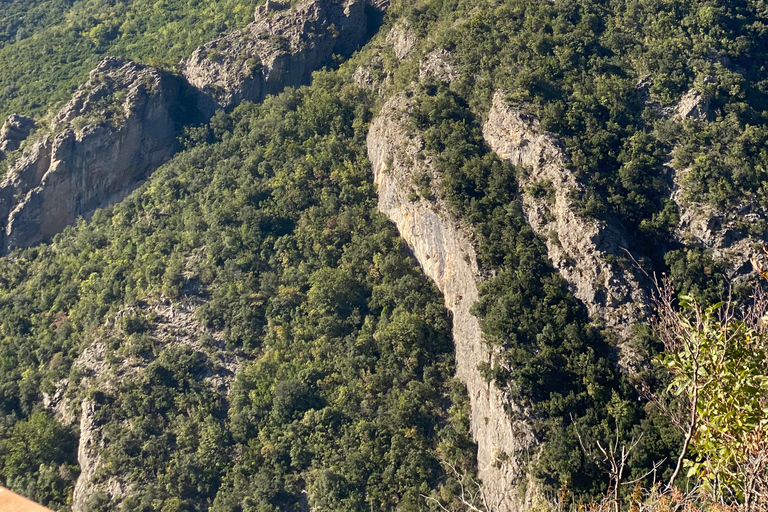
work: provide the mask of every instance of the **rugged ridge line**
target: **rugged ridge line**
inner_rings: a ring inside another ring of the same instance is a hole
[[[602,322],[625,341],[631,334],[633,325],[649,315],[647,295],[635,273],[618,265],[610,260],[626,257],[627,239],[620,223],[583,217],[577,214],[572,197],[583,196],[583,189],[567,166],[568,158],[562,145],[555,136],[541,129],[538,120],[526,117],[506,104],[502,93],[498,92],[494,96],[491,109],[483,128],[484,139],[493,151],[501,158],[525,169],[519,176],[522,194],[523,211],[534,232],[545,242],[551,262],[568,283],[573,294],[585,304],[592,318]]]
[[[255,11],[256,21],[243,30],[232,33],[200,47],[182,66],[182,79],[130,61],[107,57],[91,73],[89,81],[79,88],[69,103],[55,116],[46,133],[32,143],[12,165],[0,186],[0,254],[47,241],[82,216],[88,218],[97,209],[117,202],[135,189],[154,170],[173,156],[177,148],[177,103],[190,96],[200,111],[191,108],[191,116],[208,120],[218,108],[232,107],[245,100],[259,101],[290,86],[299,86],[309,82],[313,71],[328,63],[334,54],[348,56],[366,41],[370,27],[375,25],[388,3],[362,0],[307,0],[294,8],[270,0]],[[9,151],[15,150],[34,127],[33,121],[13,115],[5,124],[0,135],[0,159]]]
[[[198,92],[198,107],[208,118],[218,109],[232,107],[246,100],[256,102],[261,101],[268,95],[278,93],[287,86],[297,86],[309,83],[313,71],[329,63],[334,54],[349,56],[366,41],[368,21],[365,0],[308,0],[289,10],[290,3],[283,4],[269,0],[255,11],[255,21],[241,31],[231,33],[199,47],[190,58],[181,63],[183,76]]]
[[[47,240],[81,217],[88,217],[98,208],[106,206],[122,198],[135,188],[148,174],[172,156],[176,143],[176,132],[171,112],[178,91],[169,78],[152,68],[116,58],[106,58],[90,73],[90,80],[77,91],[70,102],[53,118],[48,132],[35,142],[10,169],[7,177],[0,185],[0,224],[3,228],[0,237],[0,253],[19,247],[28,247]]]
[[[456,354],[456,375],[467,387],[471,408],[471,433],[478,446],[478,469],[486,497],[497,512],[526,510],[527,498],[521,484],[526,483],[527,475],[520,455],[536,443],[530,426],[521,421],[511,422],[505,408],[515,408],[497,387],[486,381],[478,370],[479,363],[492,363],[492,354],[483,340],[478,319],[469,312],[478,297],[477,284],[480,280],[475,250],[466,231],[439,200],[409,199],[414,176],[427,172],[433,176],[433,183],[439,183],[439,175],[419,136],[408,131],[407,121],[410,105],[404,93],[389,98],[371,125],[367,140],[368,155],[371,161],[378,192],[378,208],[394,222],[427,276],[437,284],[453,317],[453,332]]]

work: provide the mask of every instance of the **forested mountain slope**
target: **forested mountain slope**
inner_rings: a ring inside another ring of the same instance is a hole
[[[51,242],[14,250],[0,260],[0,483],[57,510],[466,510],[521,510],[572,505],[605,492],[608,478],[582,445],[638,441],[626,462],[628,480],[650,473],[667,480],[674,467],[683,436],[646,393],[666,388],[670,375],[652,360],[663,347],[648,327],[652,272],[666,272],[679,291],[716,301],[732,282],[737,299],[748,294],[749,263],[766,237],[768,7],[762,2],[622,0],[561,2],[429,0],[391,3],[381,24],[365,22],[366,40],[333,46],[346,37],[339,24],[289,22],[291,38],[275,31],[269,45],[258,36],[304,7],[269,3],[247,30],[255,5],[226,2],[9,2],[0,8],[0,113],[32,115],[51,138],[59,135],[53,113],[105,54],[136,59],[180,86],[171,106],[182,151],[157,160],[138,191],[55,235]],[[341,54],[306,87],[249,90],[276,70],[303,80],[314,47]],[[108,116],[70,124],[73,131],[122,126]],[[98,112],[119,112],[123,94],[103,95]],[[40,135],[38,131],[9,158],[9,183],[18,177],[13,164]],[[93,169],[83,158],[71,167],[86,178]],[[16,201],[34,196],[18,191],[1,200]],[[352,20],[354,2],[343,2],[344,16]],[[212,104],[229,108],[208,119]],[[366,5],[366,15],[388,6]]]

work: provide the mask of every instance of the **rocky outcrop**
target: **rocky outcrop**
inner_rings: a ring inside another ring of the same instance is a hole
[[[259,102],[268,95],[278,93],[288,86],[299,86],[309,83],[312,72],[329,63],[334,54],[348,56],[365,42],[368,22],[365,0],[307,0],[293,8],[271,1],[256,10],[255,21],[241,31],[232,33],[199,47],[190,58],[182,62],[182,72],[187,81],[199,92],[199,109],[209,117],[216,109],[232,107],[245,100]]]
[[[275,94],[287,87],[308,83],[314,70],[328,63],[335,54],[347,56],[365,42],[369,26],[379,22],[380,13],[389,3],[360,0],[308,0],[295,7],[270,0],[256,10],[256,20],[243,30],[225,36],[200,47],[181,67],[187,83],[149,67],[114,58],[104,59],[70,101],[54,118],[47,132],[32,143],[10,167],[0,187],[0,255],[18,247],[27,247],[48,240],[80,217],[89,217],[95,210],[120,200],[133,190],[153,171],[173,155],[176,148],[176,121],[173,116],[175,102],[192,91],[200,110],[188,109],[190,115],[208,119],[217,108],[233,106],[244,100],[259,101],[269,94]],[[15,150],[35,124],[24,118],[12,116],[3,127],[0,139],[0,160],[5,152]]]
[[[27,247],[47,240],[80,217],[87,217],[98,208],[114,203],[127,195],[152,171],[172,156],[176,145],[175,125],[171,114],[178,87],[156,69],[113,58],[106,58],[91,73],[89,81],[76,92],[73,98],[54,118],[47,134],[41,137],[13,164],[0,188],[0,249],[3,253],[17,247]]]
[[[4,158],[7,153],[18,150],[23,141],[28,137],[35,127],[35,123],[33,119],[15,114],[11,114],[7,119],[0,129],[0,161]]]
[[[514,408],[496,386],[486,381],[478,370],[480,363],[492,363],[492,355],[483,341],[478,320],[469,310],[478,298],[477,284],[480,279],[475,251],[467,231],[450,215],[440,199],[429,201],[422,198],[412,199],[413,177],[429,172],[436,190],[440,178],[419,136],[408,131],[409,101],[403,93],[387,101],[376,119],[372,122],[367,141],[368,153],[373,166],[374,180],[378,187],[378,208],[394,222],[428,277],[433,280],[444,295],[446,307],[453,313],[453,335],[455,344],[457,377],[466,384],[471,406],[471,432],[478,445],[478,467],[486,495],[494,511],[526,510],[522,487],[527,477],[520,454],[531,448],[535,441],[530,426],[523,421],[512,422],[504,409]]]
[[[97,499],[101,494],[112,500],[118,500],[127,495],[130,489],[113,477],[103,481],[99,474],[102,463],[101,451],[109,444],[103,433],[103,425],[96,420],[99,407],[98,393],[93,396],[88,396],[80,402],[78,458],[80,473],[74,487],[72,503],[72,512],[79,512],[84,510],[90,499]],[[92,388],[107,391],[114,387],[109,377],[109,365],[105,362],[107,349],[103,342],[97,340],[83,351],[73,365],[83,376],[74,388],[81,390]]]
[[[674,118],[679,121],[687,118],[696,119],[705,119],[709,117],[710,113],[710,99],[693,88],[683,95],[678,103],[675,107]]]
[[[419,73],[419,77],[422,82],[428,79],[432,79],[446,83],[450,83],[458,78],[458,74],[451,62],[451,57],[450,53],[443,49],[428,53],[420,64]]]
[[[396,24],[387,35],[385,41],[391,45],[396,57],[401,60],[407,57],[410,53],[417,39],[416,33],[405,24]]]
[[[737,204],[729,205],[728,209],[720,209],[710,204],[692,199],[686,192],[690,169],[675,167],[674,150],[666,165],[670,172],[673,184],[671,198],[677,206],[679,214],[679,222],[674,234],[676,241],[687,247],[698,247],[711,250],[712,257],[721,265],[729,280],[739,282],[756,278],[749,260],[755,258],[764,259],[762,247],[768,240],[768,230],[766,222],[768,218],[768,209],[751,198],[746,198]],[[671,117],[678,122],[689,120],[702,122],[710,119],[713,114],[708,97],[693,88],[683,95],[674,107]],[[714,81],[713,77],[705,77],[704,84]]]
[[[129,423],[108,424],[109,420],[100,419],[99,408],[110,407],[111,397],[119,397],[123,392],[123,387],[139,381],[152,358],[136,355],[124,357],[111,353],[104,342],[97,339],[81,353],[74,364],[77,374],[83,376],[68,389],[72,392],[66,399],[80,406],[78,458],[80,473],[74,488],[72,512],[90,511],[89,500],[108,500],[112,509],[121,510],[119,503],[133,493],[133,488],[126,478],[129,471],[111,475],[104,471],[104,458],[111,448],[110,432],[130,428]],[[149,333],[156,342],[158,351],[176,347],[185,346],[204,355],[209,361],[206,372],[196,376],[213,392],[227,400],[233,382],[242,362],[240,357],[225,350],[224,334],[204,327],[197,318],[196,313],[203,300],[193,295],[179,302],[161,301],[146,305],[125,307],[105,322],[100,333],[103,339],[122,337],[127,344],[122,325],[125,317],[134,315],[153,319]]]
[[[710,204],[690,199],[685,193],[685,180],[689,170],[675,170],[671,162],[668,165],[673,175],[674,187],[671,197],[677,206],[679,214],[679,222],[674,234],[676,241],[687,247],[696,247],[711,250],[711,255],[721,266],[730,281],[737,283],[753,279],[757,276],[752,272],[751,259],[763,260],[765,256],[762,248],[768,241],[768,231],[766,221],[768,217],[768,209],[754,201],[747,200],[723,210]]]
[[[502,93],[496,93],[483,132],[485,140],[500,157],[524,169],[520,183],[523,194],[523,210],[532,229],[545,243],[552,263],[565,279],[575,296],[583,302],[593,318],[602,321],[624,339],[629,337],[633,325],[648,314],[648,299],[630,265],[626,269],[611,261],[625,258],[628,245],[625,234],[618,223],[582,217],[576,211],[573,198],[583,196],[583,188],[567,166],[567,155],[558,140],[551,134],[541,129],[536,119],[528,118],[505,104]]]

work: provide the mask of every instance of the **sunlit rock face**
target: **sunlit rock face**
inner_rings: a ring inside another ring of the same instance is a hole
[[[198,92],[198,106],[205,116],[211,116],[217,109],[232,107],[245,100],[256,102],[263,100],[268,95],[278,93],[288,86],[299,86],[309,83],[312,72],[329,63],[333,55],[349,56],[366,41],[368,19],[365,0],[310,0],[291,8],[279,3],[270,1],[256,10],[255,21],[241,31],[233,32],[199,47],[190,58],[182,62],[182,74]]]

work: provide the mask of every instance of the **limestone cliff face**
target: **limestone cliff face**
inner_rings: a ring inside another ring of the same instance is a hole
[[[483,127],[484,139],[501,158],[524,168],[524,176],[520,184],[523,192],[523,210],[532,229],[546,244],[549,256],[554,266],[566,280],[575,296],[585,304],[593,318],[600,320],[624,338],[630,334],[632,325],[648,315],[647,296],[633,272],[610,261],[626,255],[624,248],[628,247],[625,235],[619,224],[578,216],[571,198],[583,195],[582,187],[567,167],[567,157],[558,140],[552,135],[541,129],[537,120],[527,118],[505,104],[502,94],[496,93],[488,118]]]
[[[520,486],[527,479],[520,455],[535,443],[532,431],[524,422],[512,422],[504,409],[513,406],[496,386],[485,381],[477,368],[480,363],[492,363],[492,354],[482,340],[478,319],[469,312],[478,297],[477,283],[480,279],[475,251],[467,232],[439,200],[409,199],[413,184],[413,177],[428,172],[433,176],[433,183],[439,183],[439,176],[419,136],[408,131],[407,120],[410,106],[406,96],[401,94],[389,99],[371,125],[367,141],[368,153],[373,166],[374,180],[378,187],[378,206],[396,225],[428,277],[433,280],[444,295],[446,307],[453,313],[453,334],[456,353],[457,377],[466,384],[471,405],[471,432],[478,445],[478,467],[486,495],[495,511],[526,510],[524,492]]]
[[[364,0],[308,0],[293,8],[271,1],[256,10],[255,21],[241,31],[235,32],[201,46],[182,65],[182,72],[187,81],[199,92],[199,108],[206,115],[211,116],[216,109],[232,107],[245,100],[260,101],[270,94],[275,94],[287,87],[308,84],[312,72],[329,63],[333,54],[348,56],[365,42],[368,21]]]
[[[91,74],[90,80],[78,90],[71,101],[55,116],[48,133],[35,142],[12,167],[0,188],[0,224],[3,228],[0,243],[2,252],[18,247],[27,247],[49,239],[82,216],[87,217],[98,208],[114,203],[129,193],[153,170],[172,156],[175,149],[175,129],[171,110],[177,91],[157,70],[119,59],[107,58]]]

